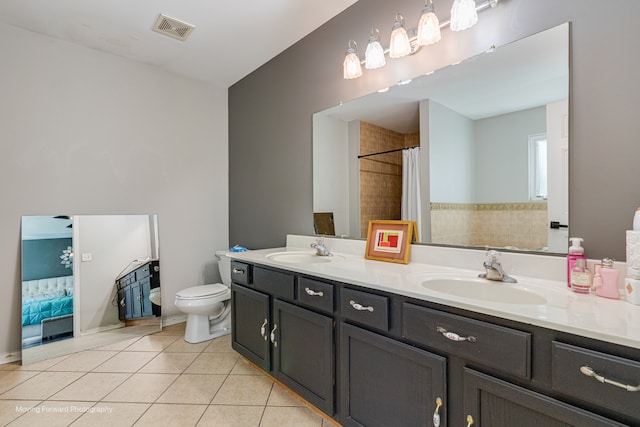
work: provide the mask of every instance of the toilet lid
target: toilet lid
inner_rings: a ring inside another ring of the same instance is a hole
[[[177,298],[186,299],[196,299],[214,296],[224,293],[230,289],[224,285],[217,283],[219,284],[212,284],[192,287],[181,290],[176,295]]]

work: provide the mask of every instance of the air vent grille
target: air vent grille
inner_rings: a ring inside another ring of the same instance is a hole
[[[157,32],[182,41],[185,41],[190,34],[195,29],[194,25],[169,17],[163,14],[160,14],[152,29]]]

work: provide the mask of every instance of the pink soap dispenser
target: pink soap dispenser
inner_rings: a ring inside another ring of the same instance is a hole
[[[584,254],[584,249],[581,245],[584,239],[577,237],[568,238],[571,242],[571,246],[569,248],[567,259],[567,283],[569,288],[571,288],[571,273],[576,264],[576,259],[584,259],[586,264],[586,258]]]
[[[594,284],[596,295],[602,297],[614,299],[619,299],[620,297],[618,286],[619,271],[613,267],[614,260],[606,258],[601,261],[601,266],[594,277]]]

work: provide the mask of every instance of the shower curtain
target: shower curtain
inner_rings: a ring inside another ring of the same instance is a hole
[[[420,147],[403,149],[403,172],[402,187],[401,216],[402,220],[416,221],[417,229],[421,231],[421,212],[420,189],[420,178],[419,163]]]

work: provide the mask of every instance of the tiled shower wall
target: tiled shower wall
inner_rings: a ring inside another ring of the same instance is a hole
[[[504,247],[516,247],[520,249],[539,249],[547,246],[548,231],[547,218],[547,203],[533,203],[468,204],[431,203],[431,214],[432,242],[445,244],[479,246]]]
[[[402,166],[402,150],[397,152],[377,155],[360,159],[360,211],[361,237],[366,237],[367,233],[369,220],[394,219],[401,220]],[[360,122],[360,155],[364,155],[420,145],[419,133],[403,134],[364,122]]]

